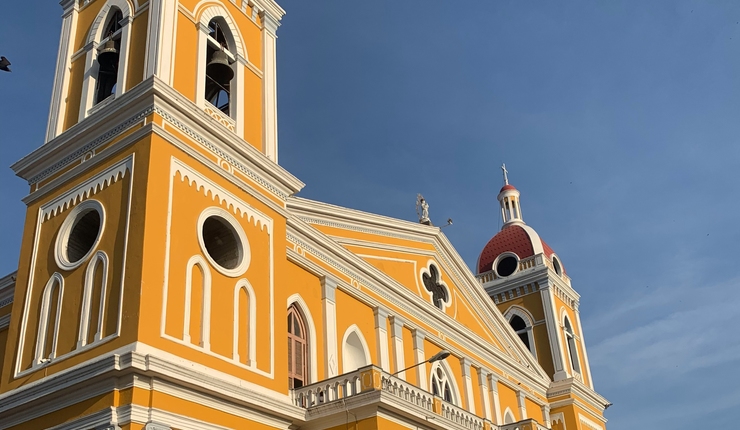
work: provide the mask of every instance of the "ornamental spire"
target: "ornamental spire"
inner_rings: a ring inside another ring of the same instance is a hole
[[[519,191],[513,186],[509,184],[508,171],[504,163],[501,167],[503,173],[504,185],[501,189],[497,197],[500,204],[503,223],[502,229],[512,224],[524,224],[522,216],[519,197],[520,195]]]

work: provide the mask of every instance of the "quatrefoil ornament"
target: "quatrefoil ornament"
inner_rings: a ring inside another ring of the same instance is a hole
[[[432,296],[432,301],[434,305],[440,309],[444,309],[445,304],[449,301],[449,293],[446,286],[441,283],[439,269],[432,263],[429,267],[429,273],[422,273],[422,278],[425,288]]]

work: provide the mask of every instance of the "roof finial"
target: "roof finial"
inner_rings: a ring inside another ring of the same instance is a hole
[[[505,184],[505,185],[509,185],[508,176],[508,172],[505,166],[505,162],[504,164],[502,164],[501,168],[503,172],[503,176]]]

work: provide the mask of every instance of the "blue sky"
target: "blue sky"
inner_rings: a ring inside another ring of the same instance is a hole
[[[740,1],[471,1],[451,3],[411,0],[370,2],[285,0],[280,3],[288,12],[278,33],[279,146],[281,164],[307,184],[300,196],[414,221],[416,192],[425,194],[432,220],[439,225],[451,216],[455,224],[444,231],[471,268],[484,244],[500,229],[496,195],[501,185],[500,163],[506,162],[512,183],[522,192],[523,218],[557,251],[581,296],[581,313],[596,389],[615,404],[607,412],[610,429],[660,428],[683,429],[734,427],[740,407],[740,329],[740,291],[735,249],[740,241],[740,144]],[[59,35],[61,9],[53,2],[35,0],[0,4],[0,53],[12,61],[13,74],[0,73],[1,164],[7,166],[43,143]],[[5,208],[0,212],[0,273],[12,272],[17,265],[27,185],[6,168],[0,170],[0,194]]]

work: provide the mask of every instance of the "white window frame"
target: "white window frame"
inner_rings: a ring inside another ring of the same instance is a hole
[[[245,279],[241,279],[236,283],[234,293],[234,313],[233,336],[233,359],[240,362],[239,351],[239,335],[240,331],[239,322],[239,294],[242,289],[246,291],[248,302],[248,330],[247,337],[248,349],[247,366],[256,366],[256,299],[254,290],[249,282]]]
[[[570,364],[569,373],[578,378],[581,378],[582,371],[582,367],[580,360],[580,355],[578,349],[578,337],[577,337],[570,318],[567,313],[564,307],[561,311],[561,327],[564,337],[564,351]],[[571,330],[570,334],[566,328],[566,319],[568,322]],[[571,349],[570,343],[571,339],[573,348]]]
[[[511,319],[515,316],[518,316],[523,319],[526,325],[524,332],[526,332],[529,340],[529,350],[535,359],[537,359],[536,349],[533,331],[534,319],[532,315],[525,309],[515,305],[509,308],[503,315],[509,324]],[[524,331],[514,331],[518,335]]]
[[[437,369],[441,369],[446,379],[449,383],[451,390],[452,400],[450,403],[459,407],[461,403],[461,398],[459,389],[453,373],[445,361],[438,361],[431,364],[429,376],[429,392],[433,393],[434,379]],[[438,396],[444,400],[444,392],[442,391]]]
[[[126,81],[128,66],[129,47],[131,36],[131,24],[133,16],[130,4],[125,0],[108,0],[96,17],[89,32],[86,45],[83,49],[87,51],[85,59],[84,73],[78,121],[81,121],[113,100],[120,97],[126,90]],[[119,64],[115,94],[100,103],[94,104],[95,94],[97,85],[98,65],[96,60],[99,53],[99,49],[108,39],[108,35],[102,35],[113,7],[119,9],[123,16],[120,22],[121,27],[113,36],[117,36],[120,31],[120,41]]]
[[[230,114],[227,118],[219,111],[220,117],[225,117],[227,121],[233,121],[235,135],[244,138],[244,89],[245,69],[248,63],[247,51],[238,28],[230,14],[222,5],[210,5],[195,13],[196,17],[200,13],[198,38],[197,61],[195,102],[198,107],[204,110],[211,107],[216,110],[205,98],[206,58],[208,43],[217,44],[216,40],[209,36],[210,30],[208,26],[212,19],[219,19],[225,32],[225,36],[231,50],[225,51],[231,60],[235,61],[234,68],[235,74],[230,89]]]
[[[372,364],[372,360],[369,353],[369,347],[362,333],[357,325],[353,323],[345,332],[342,339],[342,373],[346,373],[354,371],[365,366],[349,369],[346,365],[349,357],[348,344],[347,342],[350,335],[354,334],[358,337],[362,347],[365,361],[366,365]]]

